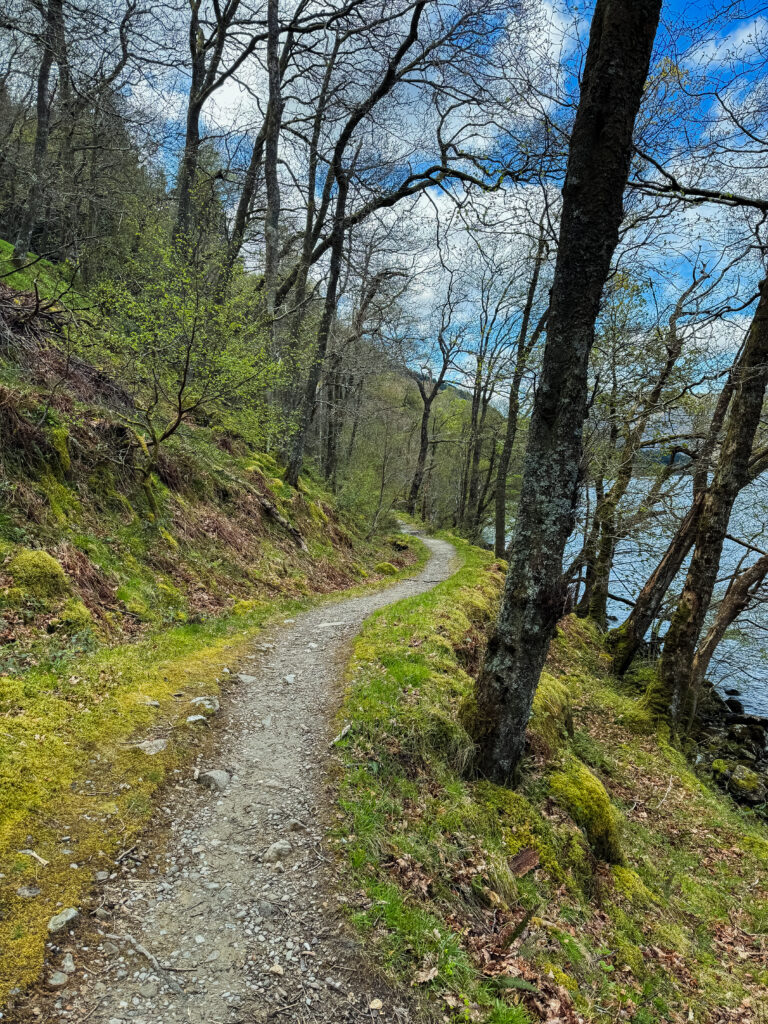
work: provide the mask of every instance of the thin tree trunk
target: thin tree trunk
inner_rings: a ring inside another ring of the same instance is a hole
[[[584,619],[588,616],[596,579],[596,567],[600,538],[601,521],[600,512],[601,505],[604,500],[604,482],[601,476],[595,479],[595,511],[589,533],[583,549],[583,563],[585,568],[584,591],[576,607],[576,615]]]
[[[526,726],[549,644],[566,599],[561,570],[564,548],[573,525],[582,452],[582,429],[587,410],[587,371],[601,295],[609,271],[623,213],[622,204],[631,159],[633,126],[642,97],[662,0],[596,0],[579,103],[570,143],[558,248],[542,371],[533,409],[515,537],[499,617],[478,684],[478,770],[497,782],[507,783],[515,776],[524,747]]]
[[[343,221],[348,185],[345,177],[339,172],[337,205],[334,229],[334,240],[331,252],[328,280],[323,311],[318,329],[316,350],[306,384],[298,428],[295,436],[286,477],[287,482],[294,487],[298,487],[298,482],[303,462],[307,439],[315,405],[317,389],[321,376],[329,339],[331,326],[336,310],[337,291],[341,272],[344,243]]]
[[[663,557],[641,590],[632,611],[626,621],[610,634],[609,641],[613,651],[613,671],[622,676],[626,672],[653,621],[658,614],[665,596],[691,549],[695,539],[697,526],[703,505],[703,494],[698,494],[679,525]]]
[[[608,640],[613,650],[613,672],[622,676],[629,668],[649,628],[658,614],[667,591],[680,570],[693,545],[707,487],[710,464],[731,399],[734,387],[734,367],[718,398],[703,449],[698,455],[693,475],[693,502],[674,534],[663,557],[641,590],[631,613],[625,622],[610,634]],[[753,467],[752,478],[756,475]]]
[[[520,391],[527,360],[545,325],[547,313],[539,320],[530,343],[527,341],[531,315],[545,254],[544,224],[542,220],[532,275],[530,280],[519,333],[516,342],[516,355],[514,371],[509,393],[507,418],[504,441],[500,455],[496,481],[494,527],[494,553],[497,558],[505,557],[507,544],[506,531],[507,477],[518,426]]]
[[[267,65],[269,89],[269,100],[266,120],[264,168],[267,206],[264,225],[265,247],[265,286],[268,316],[273,317],[275,310],[275,296],[279,259],[280,192],[278,174],[278,147],[282,118],[281,74],[279,44],[278,0],[268,0],[267,19]],[[270,322],[270,331],[275,326]]]
[[[50,108],[49,85],[55,50],[54,21],[49,3],[46,13],[46,23],[43,35],[43,50],[37,78],[36,95],[36,131],[31,164],[31,183],[20,224],[15,241],[12,257],[15,265],[22,264],[29,250],[43,191],[43,169],[48,147],[50,131]]]
[[[420,440],[416,466],[410,487],[405,510],[411,515],[415,514],[418,498],[423,481],[429,444],[429,427],[432,402],[432,398],[428,397],[423,386],[419,383],[419,388],[423,402],[423,407],[420,425]]]
[[[768,555],[762,555],[754,564],[733,578],[719,606],[714,620],[696,650],[691,669],[691,685],[695,693],[700,692],[711,658],[727,630],[741,613],[748,607],[754,595],[755,589],[759,587],[768,574]]]
[[[519,392],[522,380],[523,369],[518,360],[510,387],[507,418],[504,441],[501,450],[496,478],[494,520],[494,553],[499,559],[506,556],[506,522],[507,480],[513,447],[517,433],[519,413]]]
[[[666,635],[660,669],[662,682],[668,695],[671,715],[678,728],[685,733],[689,729],[695,714],[698,695],[691,672],[696,646],[716,582],[722,549],[735,500],[749,479],[749,467],[755,435],[759,425],[768,378],[768,281],[762,281],[759,301],[736,372],[735,388],[729,412],[727,429],[713,480],[705,496],[696,534],[694,550],[681,596]]]

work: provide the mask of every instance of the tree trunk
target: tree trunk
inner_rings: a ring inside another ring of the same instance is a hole
[[[698,453],[693,475],[693,503],[680,524],[659,564],[643,587],[627,620],[608,637],[613,651],[613,671],[622,676],[629,668],[645,635],[658,614],[665,596],[693,545],[707,487],[711,460],[730,402],[734,386],[734,367],[719,396],[702,451]],[[753,467],[752,478],[756,475]]]
[[[489,645],[478,687],[479,771],[501,784],[513,779],[524,749],[525,731],[538,681],[565,597],[562,575],[562,555],[573,524],[582,451],[582,429],[587,410],[587,371],[601,295],[609,271],[623,213],[622,202],[631,160],[633,128],[647,75],[662,0],[597,0],[592,22],[580,98],[570,142],[558,248],[542,370],[532,416],[512,555],[496,629]]]
[[[533,271],[529,285],[519,333],[517,338],[515,366],[509,392],[508,411],[504,441],[500,455],[495,488],[494,543],[495,557],[505,558],[507,545],[506,528],[507,478],[518,425],[520,394],[523,376],[528,358],[546,323],[546,312],[540,319],[529,343],[528,336],[530,320],[546,249],[544,225],[542,220]]]
[[[280,192],[278,174],[278,147],[282,116],[281,74],[279,48],[278,0],[268,0],[267,19],[268,34],[267,45],[267,64],[269,91],[269,98],[266,121],[264,171],[267,203],[264,227],[265,257],[265,287],[268,313],[271,319],[275,311],[275,296],[279,259]],[[274,324],[270,322],[270,331],[274,330]]]
[[[617,629],[610,634],[609,641],[613,651],[613,671],[622,676],[628,669],[644,637],[658,613],[667,592],[693,546],[697,527],[703,504],[703,494],[699,494],[678,527],[662,559],[639,593],[633,609],[626,621]]]
[[[759,425],[768,378],[768,281],[762,281],[758,305],[735,374],[733,396],[728,416],[728,426],[713,480],[705,495],[697,529],[693,554],[681,596],[666,635],[660,669],[661,679],[668,696],[671,715],[679,730],[684,733],[689,729],[696,711],[697,693],[691,671],[695,650],[716,582],[722,549],[736,496],[749,480],[749,466],[755,435]]]
[[[576,615],[585,619],[589,613],[589,608],[594,590],[601,524],[600,509],[604,499],[604,482],[601,476],[595,479],[595,511],[590,529],[582,551],[582,562],[585,570],[584,591],[575,609]],[[567,575],[572,576],[572,569]]]
[[[719,607],[715,619],[696,650],[691,669],[691,684],[694,692],[699,693],[712,657],[717,647],[727,630],[736,619],[749,605],[754,593],[768,574],[768,555],[762,555],[754,564],[733,578]]]
[[[43,167],[47,151],[50,131],[50,106],[49,87],[51,71],[54,59],[55,41],[55,27],[50,4],[46,12],[46,23],[43,35],[43,50],[37,78],[36,95],[36,131],[31,164],[31,183],[14,246],[12,257],[14,264],[18,266],[22,264],[29,250],[34,229],[37,220],[43,189]]]
[[[336,312],[336,303],[338,287],[341,272],[344,242],[344,232],[343,223],[348,185],[343,175],[338,173],[338,192],[334,230],[334,238],[331,254],[328,280],[323,311],[318,329],[316,351],[308,376],[301,408],[299,424],[294,441],[286,477],[287,482],[294,487],[298,487],[299,476],[302,469],[307,438],[315,406],[317,389],[321,376],[331,330],[331,325]]]
[[[495,504],[494,524],[495,528],[494,543],[494,553],[499,559],[506,556],[506,522],[507,480],[513,447],[517,432],[519,413],[519,394],[522,378],[522,367],[516,366],[512,382],[510,386],[508,412],[504,440],[499,459],[494,500]]]
[[[411,515],[415,514],[418,499],[424,476],[429,443],[429,426],[431,411],[432,399],[428,397],[422,387],[420,387],[423,403],[423,408],[420,426],[420,442],[416,466],[411,483],[405,510]]]

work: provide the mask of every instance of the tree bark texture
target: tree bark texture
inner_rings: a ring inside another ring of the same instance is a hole
[[[587,371],[601,295],[610,267],[623,213],[623,195],[631,162],[633,129],[647,75],[662,0],[598,0],[593,16],[579,104],[571,136],[559,238],[542,371],[531,420],[518,517],[499,618],[478,684],[478,771],[503,784],[513,780],[524,749],[525,732],[533,700],[553,632],[564,605],[565,591],[562,579],[562,556],[573,522],[582,451],[582,428],[587,409]]]

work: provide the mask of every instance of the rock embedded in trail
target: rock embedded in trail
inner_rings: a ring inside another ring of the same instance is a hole
[[[243,673],[238,673],[235,677],[238,681],[246,685],[252,685],[258,682],[258,677],[251,675]]]
[[[72,953],[66,953],[63,959],[61,970],[66,974],[71,974],[75,973],[76,967]]]
[[[79,919],[79,911],[75,908],[71,907],[62,911],[50,919],[48,925],[48,932],[51,934],[56,934],[62,931]]]
[[[47,977],[47,984],[50,989],[56,990],[64,988],[69,983],[69,976],[62,971],[55,971]]]
[[[262,856],[262,860],[267,863],[275,863],[284,859],[290,855],[292,851],[292,845],[286,840],[278,840],[269,847]]]
[[[218,769],[203,771],[198,777],[197,781],[200,785],[213,791],[224,792],[230,784],[231,777],[228,772]]]

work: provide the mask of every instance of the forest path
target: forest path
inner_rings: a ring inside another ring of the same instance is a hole
[[[340,918],[332,855],[326,853],[326,822],[333,819],[327,791],[326,771],[334,712],[340,700],[343,669],[363,620],[377,609],[429,589],[451,575],[455,550],[446,541],[423,538],[432,555],[421,575],[383,590],[309,610],[259,638],[239,672],[221,711],[214,744],[201,768],[227,772],[231,778],[210,779],[211,790],[190,777],[166,790],[150,830],[138,849],[147,855],[139,867],[103,882],[103,904],[109,908],[88,948],[64,942],[48,960],[55,971],[67,950],[73,954],[76,970],[66,988],[44,1007],[42,1020],[114,1024],[253,1024],[270,1021],[336,1024],[361,1020],[404,1021],[412,1019],[406,1007],[366,968],[358,945]]]

